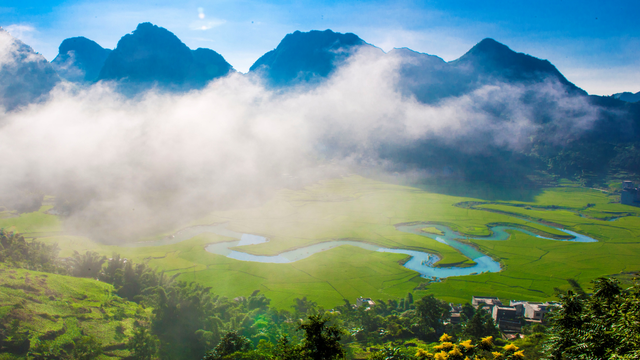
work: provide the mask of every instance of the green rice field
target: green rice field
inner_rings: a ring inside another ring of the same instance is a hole
[[[507,241],[468,240],[484,253],[501,262],[503,272],[447,278],[437,283],[401,266],[407,256],[400,254],[372,252],[351,246],[341,246],[293,263],[279,264],[244,262],[205,252],[204,247],[209,243],[232,240],[222,236],[206,233],[174,245],[140,247],[110,246],[97,243],[87,238],[65,234],[63,220],[45,213],[46,207],[37,212],[0,219],[0,227],[15,229],[41,241],[58,243],[65,257],[75,251],[93,250],[108,256],[115,252],[135,261],[146,261],[152,266],[171,274],[179,274],[179,279],[196,281],[211,287],[213,292],[229,297],[246,296],[259,289],[278,307],[288,308],[294,299],[306,297],[327,308],[343,303],[344,298],[354,301],[360,296],[382,299],[404,297],[409,291],[419,296],[431,293],[442,299],[458,303],[470,301],[471,296],[497,296],[504,299],[541,300],[554,299],[555,288],[568,288],[567,279],[575,279],[585,287],[596,277],[640,270],[640,220],[638,208],[614,203],[615,198],[606,192],[573,186],[545,188],[529,201],[493,201],[440,194],[412,187],[396,185],[354,176],[320,182],[300,190],[282,190],[258,207],[213,212],[184,226],[226,223],[229,230],[268,237],[269,243],[241,247],[243,251],[258,255],[274,255],[291,249],[331,240],[344,239],[367,242],[385,247],[413,249],[439,254],[440,265],[470,262],[455,249],[429,238],[398,231],[394,225],[411,222],[423,222],[446,225],[464,235],[475,236],[489,235],[489,224],[506,223],[527,228],[552,237],[564,234],[544,224],[567,229],[599,239],[598,243],[578,243],[540,239],[514,230]],[[619,216],[628,216],[612,221],[606,221]]]

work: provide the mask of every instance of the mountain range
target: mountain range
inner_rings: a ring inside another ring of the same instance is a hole
[[[617,93],[612,95],[613,98],[621,100],[626,102],[630,102],[634,103],[636,102],[640,102],[640,92],[634,93],[636,94],[629,92],[625,92],[621,93]]]
[[[391,50],[388,54],[351,33],[342,34],[327,30],[323,31],[297,32],[286,35],[277,47],[260,57],[250,68],[249,73],[262,77],[266,85],[275,88],[285,88],[295,85],[314,85],[322,82],[359,50],[366,47],[378,56],[391,56],[400,58],[398,89],[413,96],[422,102],[433,103],[441,99],[464,94],[491,83],[506,83],[527,85],[549,81],[559,84],[570,94],[588,95],[570,82],[549,62],[521,53],[514,52],[506,46],[492,39],[484,39],[457,60],[447,62],[436,56],[417,52],[404,48]],[[143,90],[153,86],[170,90],[189,90],[203,87],[210,81],[234,72],[233,67],[219,54],[213,50],[201,48],[192,51],[170,31],[149,23],[141,23],[133,32],[122,37],[114,50],[105,49],[93,41],[83,37],[77,37],[64,40],[59,48],[59,53],[51,63],[54,70],[65,80],[78,83],[91,83],[97,81],[115,81],[129,87],[139,87]],[[614,94],[615,98],[627,99],[629,94]]]
[[[518,100],[527,106],[538,129],[529,142],[516,151],[491,143],[479,133],[476,138],[460,140],[469,144],[480,142],[487,146],[481,153],[464,150],[464,144],[447,142],[437,138],[419,139],[408,144],[381,144],[377,151],[380,158],[386,159],[400,168],[458,168],[464,178],[520,178],[532,168],[546,168],[562,176],[601,176],[613,168],[640,175],[640,103],[634,103],[640,94],[622,93],[609,97],[591,96],[568,80],[548,61],[515,51],[492,39],[484,39],[458,59],[447,62],[439,57],[402,48],[386,53],[351,33],[342,34],[327,30],[287,34],[277,47],[260,57],[250,68],[248,76],[260,78],[266,87],[280,91],[291,91],[301,86],[310,88],[320,85],[359,52],[365,50],[370,57],[391,57],[399,61],[395,86],[402,94],[428,104],[438,104],[445,100],[470,94],[486,85],[507,86],[525,90]],[[217,51],[201,48],[192,51],[170,31],[149,23],[140,23],[133,32],[122,37],[114,50],[105,49],[83,36],[64,40],[59,48],[59,54],[50,64],[40,55],[4,31],[0,32],[2,56],[0,62],[0,98],[6,110],[13,110],[43,98],[62,79],[83,86],[99,81],[114,82],[121,93],[134,95],[153,87],[162,91],[181,92],[205,87],[210,81],[236,71]],[[563,111],[563,104],[571,101],[587,104],[597,110],[597,119],[592,126],[577,133],[568,132],[565,139],[556,138],[568,124],[584,115],[579,110]],[[503,105],[490,104],[482,110],[498,119],[495,126],[501,126]],[[334,152],[342,151],[340,146],[332,146]]]

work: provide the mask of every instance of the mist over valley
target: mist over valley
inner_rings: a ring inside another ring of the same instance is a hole
[[[0,28],[0,330],[0,358],[23,359],[452,359],[623,358],[637,356],[638,328],[620,325],[637,322],[637,310],[640,243],[640,106],[637,93],[621,90],[609,96],[591,95],[533,51],[479,36],[463,55],[453,60],[403,47],[386,51],[354,33],[320,30],[290,32],[242,73],[216,46],[191,48],[164,24],[142,22],[110,49],[79,32],[61,42],[51,62],[28,44],[16,25]],[[222,25],[199,8],[193,32]]]
[[[255,201],[280,187],[300,187],[326,177],[349,173],[410,175],[411,181],[476,182],[526,188],[539,186],[530,177],[541,172],[573,178],[592,184],[605,179],[612,167],[635,174],[637,166],[619,158],[636,155],[633,144],[637,142],[638,110],[636,104],[588,94],[571,83],[548,62],[514,51],[492,39],[484,39],[459,59],[447,63],[436,56],[400,49],[386,53],[353,35],[325,31],[297,32],[287,35],[277,47],[257,60],[248,74],[236,73],[223,57],[210,49],[189,50],[172,32],[146,22],[120,40],[115,51],[107,50],[83,37],[65,40],[52,64],[64,81],[32,50],[5,32],[2,76],[12,80],[6,85],[1,133],[3,151],[13,155],[3,165],[2,195],[25,194],[34,211],[39,207],[37,199],[46,194],[56,195],[56,211],[66,215],[69,226],[111,243],[146,235],[160,225],[166,229],[212,209],[232,207],[235,202]],[[18,99],[10,89],[32,78],[38,79]]]

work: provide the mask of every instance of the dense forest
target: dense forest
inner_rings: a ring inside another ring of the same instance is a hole
[[[599,279],[594,282],[593,294],[588,294],[576,285],[572,291],[559,295],[561,306],[554,311],[548,328],[540,324],[523,327],[524,337],[511,342],[504,340],[488,312],[467,304],[463,305],[460,324],[453,325],[448,322],[450,305],[430,295],[415,300],[410,292],[405,298],[387,301],[377,300],[375,306],[354,306],[345,298],[344,304],[331,309],[324,309],[304,297],[295,299],[289,311],[270,307],[270,300],[256,290],[248,297],[241,296],[231,299],[215,295],[213,290],[193,282],[188,283],[156,271],[143,263],[136,264],[115,254],[109,259],[96,253],[75,254],[69,258],[59,258],[57,246],[26,240],[19,234],[0,230],[0,260],[2,266],[95,279],[113,285],[119,297],[152,310],[150,318],[138,317],[134,329],[123,341],[129,352],[128,359],[340,359],[344,358],[375,359],[535,359],[539,358],[560,359],[636,359],[640,357],[640,286],[623,289],[615,279]],[[56,334],[35,338],[20,327],[23,320],[9,312],[0,319],[0,358],[61,359],[98,359],[104,351],[102,344],[94,337],[80,333],[71,346],[55,346]]]

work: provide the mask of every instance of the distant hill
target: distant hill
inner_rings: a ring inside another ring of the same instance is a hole
[[[268,52],[258,59],[250,68],[250,72],[262,75],[269,85],[277,87],[298,84],[304,82],[316,82],[326,78],[343,62],[361,46],[373,47],[354,34],[350,33],[343,34],[334,32],[330,30],[320,31],[303,32],[297,31],[286,36],[275,49]]]
[[[227,75],[233,70],[232,66],[219,54],[212,50],[200,48],[193,52],[171,32],[161,27],[148,23],[140,23],[134,32],[121,38],[116,47],[108,56],[98,76],[98,80],[116,80],[136,90],[140,90],[157,85],[165,89],[178,90],[185,90],[204,87],[210,80]]]
[[[471,74],[479,80],[485,79],[493,79],[506,82],[534,83],[548,80],[557,81],[566,87],[566,89],[575,93],[586,95],[586,92],[580,89],[566,79],[549,61],[540,59],[526,54],[515,52],[505,45],[498,42],[490,38],[486,38],[477,44],[465,54],[457,60],[451,62],[451,65],[456,67],[460,70]]]
[[[54,69],[44,57],[36,52],[29,46],[14,38],[0,27],[0,106],[9,111],[39,100],[50,91],[60,80]]]
[[[76,82],[91,82],[96,80],[111,50],[102,48],[99,44],[84,37],[75,37],[64,40],[59,47],[59,53],[51,63],[53,67],[61,77],[69,81]]]
[[[640,92],[634,93],[636,94],[629,92],[624,92],[622,93],[617,93],[612,95],[613,98],[623,101],[633,103],[640,102]]]
[[[553,82],[560,84],[570,94],[586,95],[586,93],[567,80],[549,61],[539,59],[529,55],[515,52],[508,47],[492,39],[484,39],[457,60],[446,62],[437,56],[416,52],[408,48],[394,49],[385,55],[400,58],[398,89],[406,94],[413,94],[420,101],[430,103],[449,97],[462,95],[487,84],[498,83],[529,85],[534,83]],[[305,83],[318,83],[330,76],[345,60],[363,46],[378,49],[351,33],[343,34],[327,30],[323,31],[297,32],[286,35],[276,48],[260,57],[251,67],[249,72],[258,74],[264,78],[267,85],[273,87],[283,87]],[[381,49],[380,55],[385,56]]]
[[[413,93],[421,102],[432,103],[451,96],[459,96],[489,84],[502,83],[517,85],[529,85],[547,81],[559,84],[564,88],[568,94],[577,95],[587,95],[587,93],[570,82],[547,60],[542,60],[526,54],[515,52],[508,47],[492,39],[487,38],[481,41],[460,58],[447,63],[436,56],[418,53],[405,49],[395,49],[388,54],[392,56],[397,56],[401,58],[399,86],[402,91]]]
[[[403,95],[416,98],[419,102],[436,105],[457,97],[469,96],[479,114],[489,119],[485,126],[454,140],[446,136],[426,136],[411,141],[380,143],[373,151],[389,165],[391,171],[403,171],[411,167],[432,173],[496,183],[526,184],[533,169],[547,171],[567,177],[578,177],[588,183],[594,179],[606,177],[609,171],[624,171],[640,174],[640,170],[630,158],[640,158],[640,108],[611,97],[591,96],[565,78],[552,63],[511,49],[495,40],[487,38],[482,40],[458,59],[447,62],[437,56],[416,52],[407,48],[395,49],[386,54],[379,50],[380,56],[395,57],[398,62],[398,72],[393,84]],[[349,57],[364,47],[376,48],[353,34],[343,34],[327,31],[296,32],[286,35],[276,48],[260,57],[251,67],[250,72],[262,77],[268,87],[280,89],[305,84],[318,84],[330,77]],[[525,117],[532,133],[511,146],[494,141],[493,137],[503,126],[506,133],[513,124],[511,105],[520,106],[522,113],[514,115]],[[326,156],[343,156],[353,150],[352,144],[335,144],[332,139],[325,139]],[[472,94],[485,86],[495,93],[494,98]]]

